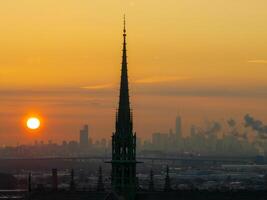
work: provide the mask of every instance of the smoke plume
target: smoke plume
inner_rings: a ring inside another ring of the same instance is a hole
[[[251,115],[248,114],[244,116],[245,127],[250,127],[255,131],[256,131],[260,134],[267,134],[267,125],[264,125],[262,121],[258,120],[251,116]]]

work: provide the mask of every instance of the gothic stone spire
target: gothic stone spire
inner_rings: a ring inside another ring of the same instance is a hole
[[[121,77],[120,90],[119,105],[117,118],[116,129],[118,132],[119,130],[121,134],[126,134],[132,132],[132,124],[131,113],[129,97],[128,77],[127,60],[126,40],[126,29],[125,16],[124,19],[123,38],[122,63],[121,64]]]
[[[126,34],[125,19],[124,17],[123,38],[122,63],[121,64],[121,77],[120,90],[119,105],[118,110],[116,116],[116,129],[114,134],[113,132],[112,141],[112,187],[115,192],[120,195],[126,200],[135,200],[136,188],[136,136],[133,132],[132,125],[132,117],[129,98],[128,77],[127,67]]]

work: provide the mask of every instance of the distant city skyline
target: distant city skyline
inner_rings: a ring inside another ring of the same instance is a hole
[[[224,121],[212,121],[206,122],[202,125],[196,124],[191,125],[187,135],[184,134],[181,128],[183,125],[183,117],[179,115],[173,119],[173,125],[164,131],[157,131],[152,133],[149,138],[145,138],[137,137],[137,151],[139,156],[150,154],[159,156],[162,154],[170,155],[174,154],[185,155],[191,154],[189,155],[216,156],[261,156],[266,155],[267,149],[267,125],[260,120],[250,115],[245,115],[242,122],[236,120],[232,118],[227,119]],[[63,137],[61,141],[45,140],[36,140],[30,144],[22,144],[15,146],[8,146],[0,148],[0,156],[9,157],[26,156],[46,156],[93,155],[99,155],[106,156],[110,154],[111,150],[111,138],[99,138],[101,139],[92,138],[89,125],[86,124],[81,127],[80,132],[76,132],[76,140],[67,140]]]
[[[78,140],[79,138],[78,134],[80,129],[83,124],[89,124],[90,128],[90,135],[93,139],[110,138],[110,136],[104,131],[112,128],[112,124],[107,117],[115,118],[113,114],[110,113],[102,115],[98,114],[97,118],[93,119],[88,115],[92,114],[87,114],[83,112],[82,116],[77,116],[69,114],[64,116],[60,113],[58,113],[62,118],[62,122],[66,121],[68,125],[61,123],[56,125],[51,123],[53,118],[57,116],[50,116],[50,117],[43,115],[46,119],[45,123],[45,127],[32,136],[25,127],[24,129],[22,122],[24,115],[13,118],[15,116],[11,116],[16,123],[14,127],[5,127],[9,124],[3,123],[0,129],[2,141],[0,145],[14,145],[19,144],[32,143],[36,140],[52,140],[56,142],[60,142],[63,140]],[[239,123],[243,123],[243,118],[246,112],[235,111],[234,105],[235,107],[241,104],[236,100],[235,101],[237,102],[231,103],[232,112],[223,110],[220,106],[216,107],[216,102],[212,111],[210,110],[205,111],[205,107],[208,109],[209,105],[200,108],[193,107],[189,108],[191,113],[181,112],[181,116],[183,119],[182,132],[185,136],[189,134],[191,125],[193,124],[204,127],[207,121],[218,121],[222,123],[229,119],[233,118]],[[140,119],[135,120],[136,130],[140,132],[139,137],[146,139],[150,138],[153,132],[168,132],[171,127],[175,132],[175,126],[174,124],[177,111],[172,111],[170,105],[166,105],[167,109],[156,115],[154,115],[160,111],[154,110],[150,110],[146,112],[143,110],[139,112],[138,106],[136,106],[135,116],[142,116]],[[252,113],[256,113],[254,117],[265,122],[265,114],[259,112],[249,112]],[[16,136],[12,142],[5,142],[10,139],[10,135],[4,133],[9,130],[15,130],[17,131],[10,134]],[[105,127],[98,123],[102,120],[105,120]],[[4,117],[3,122],[11,120]],[[203,98],[201,98],[203,104],[206,104]],[[77,117],[77,119],[71,120],[72,117]],[[235,115],[231,115],[227,113],[235,113]],[[182,103],[186,103],[184,98]],[[115,111],[111,107],[110,111]],[[70,129],[65,129],[66,125]],[[163,110],[164,105],[161,104]],[[218,114],[214,117],[214,113]],[[145,116],[144,120],[141,118]],[[181,101],[181,97],[180,99],[177,101]],[[152,116],[154,117],[152,121]],[[146,125],[149,127],[144,127]]]

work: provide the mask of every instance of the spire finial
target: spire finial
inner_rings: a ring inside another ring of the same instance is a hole
[[[123,32],[125,36],[126,34],[126,22],[125,13],[123,16],[123,26],[124,24]]]

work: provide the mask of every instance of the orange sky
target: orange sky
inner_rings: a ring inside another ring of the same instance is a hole
[[[127,35],[130,84],[132,100],[135,116],[135,128],[140,136],[149,137],[153,131],[167,131],[173,124],[174,118],[179,111],[186,124],[199,123],[206,119],[220,119],[234,116],[239,118],[248,112],[267,122],[266,109],[267,69],[267,2],[263,0],[211,0],[148,0],[144,1],[110,0],[89,1],[83,0],[26,0],[28,1],[14,0],[0,2],[0,93],[0,144],[12,144],[29,142],[38,139],[76,139],[80,127],[85,123],[90,123],[92,136],[96,138],[108,137],[114,129],[114,118],[117,102],[122,42],[122,14],[127,13]],[[32,111],[44,117],[44,126],[40,133],[31,137],[21,126],[21,120]],[[104,120],[106,126],[102,126]]]

